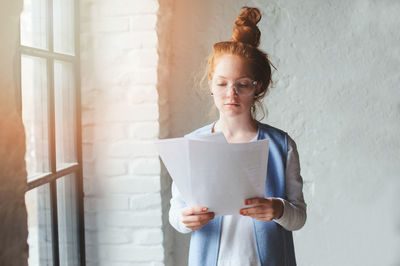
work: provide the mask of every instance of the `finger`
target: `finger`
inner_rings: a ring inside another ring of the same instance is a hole
[[[245,200],[244,199],[244,204],[247,205],[262,204],[266,204],[270,201],[268,199],[262,198],[250,198]]]
[[[201,214],[185,216],[183,217],[182,222],[186,224],[186,223],[201,222],[208,221],[214,218],[215,215],[212,211],[211,213]]]
[[[212,214],[207,217],[208,218],[197,220],[188,220],[182,221],[186,227],[192,230],[196,230],[201,227],[208,223],[209,221],[215,217],[215,216],[212,212]],[[188,216],[191,218],[192,218],[192,216]]]
[[[188,215],[192,215],[196,213],[207,212],[208,210],[208,208],[204,206],[189,206],[191,207],[186,207],[186,208],[182,210],[181,214],[186,216]]]
[[[198,222],[194,222],[186,223],[185,226],[188,227],[201,227],[208,223],[210,221],[208,220],[209,221]]]
[[[244,208],[240,210],[240,214],[245,215],[263,214],[272,214],[273,210],[269,206],[263,205],[259,205],[257,206],[248,208]]]

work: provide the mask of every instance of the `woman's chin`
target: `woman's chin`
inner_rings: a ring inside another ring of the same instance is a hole
[[[239,116],[243,114],[243,111],[239,109],[229,108],[224,108],[222,112],[225,116],[234,117]]]

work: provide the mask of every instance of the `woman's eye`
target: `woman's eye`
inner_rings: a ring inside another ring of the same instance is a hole
[[[224,83],[218,83],[215,85],[220,86],[226,86],[226,84]]]

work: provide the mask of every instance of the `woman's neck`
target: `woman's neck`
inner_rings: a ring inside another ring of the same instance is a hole
[[[222,132],[229,143],[230,142],[247,142],[253,139],[257,135],[258,129],[258,122],[250,116],[242,117],[226,117],[220,115],[219,120],[215,124],[213,130],[215,132]]]

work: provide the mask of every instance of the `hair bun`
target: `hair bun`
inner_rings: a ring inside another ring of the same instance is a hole
[[[255,47],[259,47],[261,33],[257,25],[260,20],[262,16],[260,10],[257,8],[243,7],[235,22],[232,35],[232,41],[243,42],[241,43],[246,43]]]

